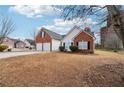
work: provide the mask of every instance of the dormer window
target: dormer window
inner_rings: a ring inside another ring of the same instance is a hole
[[[45,32],[43,30],[41,33],[41,37],[44,38],[45,36]]]

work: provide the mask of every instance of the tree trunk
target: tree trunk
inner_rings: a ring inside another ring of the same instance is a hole
[[[111,19],[112,23],[111,25],[113,26],[114,30],[118,37],[122,40],[123,44],[123,48],[124,46],[124,14],[118,9],[117,8],[115,5],[107,5],[108,15]]]

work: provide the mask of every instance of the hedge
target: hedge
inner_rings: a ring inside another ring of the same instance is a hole
[[[0,45],[0,52],[2,52],[8,48],[8,46],[4,45]]]
[[[60,51],[64,51],[65,49],[65,47],[64,46],[60,46],[59,49]]]
[[[78,50],[78,47],[76,46],[71,46],[69,47],[72,52],[74,52]]]

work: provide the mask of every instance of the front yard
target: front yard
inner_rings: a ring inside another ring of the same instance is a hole
[[[122,53],[116,53],[104,51],[97,50],[96,49],[95,54],[83,55],[85,54],[79,54],[63,53],[55,52],[40,54],[36,54],[25,56],[15,57],[11,58],[3,59],[0,60],[0,86],[66,86],[93,86],[124,86],[124,54]]]

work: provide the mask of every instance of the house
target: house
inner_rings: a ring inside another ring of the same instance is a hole
[[[59,48],[59,46],[64,46],[65,48],[65,50],[70,51],[70,48],[68,48],[72,45],[73,45],[77,46],[80,50],[88,51],[89,52],[93,52],[94,50],[94,38],[93,34],[90,29],[91,28],[86,28],[83,30],[76,26],[74,26],[66,35],[65,34],[63,38],[63,35],[58,34],[45,28],[41,28],[36,37],[36,48],[37,50],[46,51],[51,51],[58,50]]]
[[[88,28],[86,28],[83,30],[76,26],[74,26],[67,34],[61,41],[61,45],[64,46],[67,51],[70,51],[70,48],[68,48],[72,45],[74,45],[78,47],[78,49],[90,52],[93,52],[94,48],[94,37],[90,29]]]
[[[5,37],[2,42],[2,45],[6,45],[10,48],[25,48],[25,43],[22,41],[18,39],[14,39],[7,37]]]
[[[20,40],[16,40],[14,44],[15,47],[13,48],[25,48],[26,47],[26,43],[24,43],[24,42]]]
[[[14,44],[16,42],[14,40],[8,37],[5,37],[2,41],[2,45],[6,45],[10,48],[14,48]]]
[[[24,42],[26,45],[25,47],[28,48],[34,48],[35,46],[35,41],[31,39],[25,39]]]
[[[89,28],[86,28],[74,37],[74,45],[79,47],[77,48],[80,50],[81,50],[92,53],[94,52],[94,35]]]
[[[56,51],[54,50],[59,50],[60,42],[62,38],[62,36],[61,35],[49,30],[45,28],[41,28],[36,37],[35,44],[36,42],[36,48],[37,50],[46,51],[54,51],[52,50]]]
[[[123,48],[123,44],[119,37],[117,35],[115,31],[114,30],[113,26],[111,22],[112,22],[110,17],[108,15],[107,22],[107,26],[106,27],[102,27],[100,31],[101,43],[102,47],[105,48],[111,48],[109,49],[117,48],[122,49]]]

